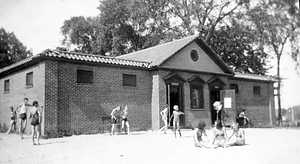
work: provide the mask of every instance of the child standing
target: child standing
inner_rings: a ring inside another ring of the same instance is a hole
[[[37,145],[36,144],[34,140],[35,135],[36,133],[37,139],[37,143],[39,146],[40,142],[39,144],[40,133],[39,126],[41,122],[41,110],[38,108],[39,106],[37,101],[34,101],[33,104],[33,108],[31,108],[30,113],[32,132],[32,137],[33,145]]]
[[[117,112],[121,110],[121,106],[117,106],[119,107],[113,109],[110,115],[111,115],[111,120],[112,126],[111,131],[111,135],[115,135],[114,134],[115,125],[118,123],[117,116]]]
[[[160,112],[161,118],[162,116],[162,121],[164,122],[164,126],[160,129],[160,133],[163,129],[164,131],[164,133],[165,135],[168,128],[168,117],[169,109],[168,104],[165,104],[165,108]]]
[[[173,113],[171,117],[172,118],[173,116],[173,126],[175,138],[176,138],[176,131],[177,129],[181,138],[180,126],[179,128],[180,122],[179,116],[185,113],[179,111],[179,109],[178,105],[174,105],[173,109],[174,109]]]
[[[10,108],[11,112],[11,116],[10,120],[11,118],[10,125],[10,126],[7,132],[8,135],[11,131],[15,131],[16,127],[16,119],[17,115],[16,117],[16,111],[13,110],[15,109],[11,106]]]
[[[122,130],[124,127],[126,123],[127,131],[127,133],[125,129],[125,134],[126,132],[129,136],[130,134],[129,128],[128,115],[128,106],[125,106],[124,110],[123,111],[121,117],[122,115]]]

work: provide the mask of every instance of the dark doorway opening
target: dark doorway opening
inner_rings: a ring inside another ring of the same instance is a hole
[[[168,101],[170,106],[170,110],[168,120],[170,124],[170,126],[173,126],[173,118],[170,119],[171,116],[174,110],[174,108],[173,110],[174,105],[178,105],[180,111],[183,112],[184,112],[183,106],[182,103],[182,86],[180,86],[168,85],[167,91],[168,95]],[[183,126],[184,124],[184,116],[181,115],[180,118],[180,126]]]
[[[212,126],[217,119],[217,113],[213,106],[213,104],[215,101],[219,101],[221,100],[220,95],[220,90],[224,89],[223,88],[219,86],[211,86],[209,87],[210,93],[210,102],[211,116]],[[218,117],[220,118],[221,111],[220,113],[219,111],[219,115]]]

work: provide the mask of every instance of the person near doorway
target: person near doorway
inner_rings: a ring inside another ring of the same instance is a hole
[[[19,121],[20,123],[19,128],[19,132],[21,139],[23,139],[23,135],[25,131],[27,124],[27,111],[29,106],[30,106],[32,105],[28,104],[28,98],[24,98],[23,101],[23,103],[16,108],[16,110],[19,115]]]
[[[213,143],[214,148],[221,147],[225,148],[227,147],[225,143],[226,143],[227,138],[227,134],[225,128],[225,126],[223,126],[221,121],[220,120],[216,120],[214,129],[213,130],[213,140],[212,145]]]
[[[207,134],[205,130],[206,123],[204,121],[200,121],[202,122],[199,122],[198,126],[194,129],[194,145],[195,147],[206,148],[212,148],[212,146],[210,142],[209,141]]]
[[[164,126],[160,129],[160,133],[162,131],[164,131],[164,133],[165,135],[168,128],[168,118],[169,108],[168,104],[165,104],[164,108],[160,113],[163,123],[164,121]]]
[[[15,131],[16,127],[16,122],[17,116],[16,112],[12,106],[10,108],[11,112],[10,110],[11,114],[10,119],[10,126],[7,132],[7,134],[11,133],[11,131]]]
[[[121,115],[122,119],[122,127],[120,128],[124,129],[126,124],[126,128],[128,128],[124,130],[126,134],[127,133],[129,136],[130,134],[129,126],[128,117],[128,106],[126,105]]]
[[[179,111],[179,109],[178,105],[174,105],[173,109],[174,109],[173,113],[170,119],[173,117],[173,128],[175,137],[176,139],[176,131],[177,129],[181,138],[180,126],[178,125],[180,125],[180,121],[179,116],[185,113],[182,113],[184,112]]]
[[[244,125],[249,125],[249,119],[246,114],[246,109],[243,109],[242,112],[239,113],[239,117],[242,121],[243,120]]]
[[[226,145],[231,146],[240,146],[245,144],[245,134],[244,130],[243,130],[239,128],[239,124],[234,122],[231,126],[233,130],[233,132],[229,138],[228,139],[226,143]]]
[[[111,132],[112,137],[114,135],[114,131],[115,127],[118,122],[117,117],[117,112],[121,110],[121,106],[117,106],[119,107],[114,108],[111,113],[110,116],[111,114],[111,125],[112,123]]]
[[[39,126],[41,123],[41,108],[40,110],[39,105],[37,101],[34,101],[32,105],[33,105],[33,108],[31,108],[30,113],[31,122],[32,128],[32,137],[33,145],[40,145],[39,141],[40,137],[40,131],[39,127],[41,126]],[[36,134],[37,142],[36,144],[34,140],[35,136]]]
[[[216,111],[216,121],[221,121],[222,125],[225,125],[226,121],[226,120],[229,116],[229,115],[223,108],[222,102],[221,101],[217,101],[213,103],[213,106]]]

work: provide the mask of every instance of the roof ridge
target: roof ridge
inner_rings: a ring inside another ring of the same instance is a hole
[[[168,45],[169,44],[175,44],[177,42],[184,41],[182,40],[187,40],[191,38],[196,37],[196,36],[199,37],[199,35],[197,34],[193,35],[190,36],[186,37],[185,37],[178,39],[177,39],[163,43],[150,47],[136,51],[126,54],[118,56],[119,57],[126,57],[127,55],[131,55],[135,53],[140,52],[138,53],[145,51],[149,51],[149,50],[157,48]]]

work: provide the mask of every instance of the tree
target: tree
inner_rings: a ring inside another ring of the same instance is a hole
[[[32,51],[31,53],[17,38],[14,34],[13,32],[8,32],[3,28],[1,26],[0,31],[0,68],[2,68],[17,62],[28,57],[32,55]]]
[[[147,48],[162,43],[194,34],[199,33],[206,41],[234,71],[262,74],[266,73],[265,64],[266,54],[257,51],[253,46],[251,40],[253,37],[253,31],[248,31],[249,29],[243,27],[233,19],[238,12],[236,11],[249,3],[247,0],[239,0],[234,1],[226,0],[221,1],[207,0],[200,1],[196,0],[163,0],[159,1],[151,0],[146,0],[142,1],[136,0],[102,0],[98,8],[101,12],[98,16],[94,18],[74,17],[65,21],[61,29],[65,38],[63,43],[70,43],[78,47],[74,51],[104,55],[109,54],[112,56],[117,56]],[[246,61],[251,60],[251,62]]]
[[[261,54],[259,50],[253,47],[252,42],[254,36],[252,31],[248,28],[240,25],[233,21],[234,26],[222,26],[219,30],[211,32],[211,37],[207,42],[216,52],[229,67],[236,72],[244,73],[257,74],[263,75],[267,72],[266,64],[267,54],[265,53]]]
[[[277,88],[278,108],[278,121],[280,126],[282,122],[281,103],[281,88],[282,78],[280,72],[280,66],[281,58],[283,54],[288,52],[286,45],[287,45],[289,41],[292,46],[292,50],[291,54],[296,56],[295,53],[299,52],[298,46],[294,47],[294,44],[299,41],[295,38],[299,35],[300,25],[299,12],[299,8],[295,7],[295,0],[292,4],[291,1],[271,0],[264,0],[252,8],[250,8],[248,12],[249,18],[258,34],[258,39],[257,41],[262,52],[266,45],[276,58],[277,60],[277,72],[278,84]]]

